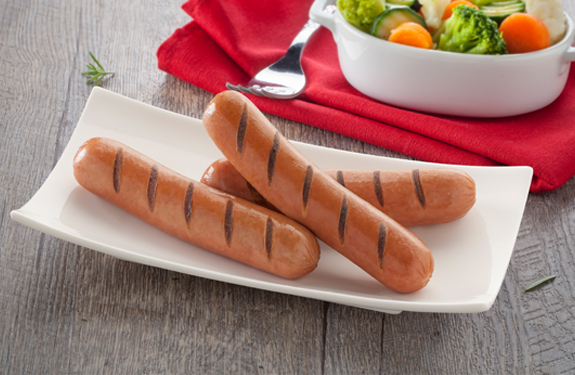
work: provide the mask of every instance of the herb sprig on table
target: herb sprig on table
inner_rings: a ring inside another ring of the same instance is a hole
[[[82,75],[91,76],[85,83],[95,82],[96,86],[100,84],[105,76],[109,75],[113,76],[116,72],[107,72],[100,63],[94,56],[91,52],[88,53],[96,65],[92,63],[86,64],[87,71],[82,72]]]
[[[556,278],[557,275],[552,275],[545,277],[538,280],[534,282],[527,287],[525,289],[526,292],[532,290],[537,287],[543,284]]]

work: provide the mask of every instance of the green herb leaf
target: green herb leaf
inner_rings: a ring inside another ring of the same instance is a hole
[[[99,68],[103,70],[104,69],[97,59],[95,58],[93,54],[89,51],[89,53],[91,57],[96,63],[99,67]]]
[[[87,64],[86,67],[88,70],[81,73],[83,75],[91,77],[85,82],[88,83],[95,81],[96,86],[100,84],[105,76],[110,75],[112,76],[116,73],[112,72],[107,72],[93,54],[89,50],[89,54],[93,61],[96,63],[97,67],[92,63]]]
[[[556,278],[558,276],[556,275],[551,275],[546,277],[545,277],[538,280],[529,285],[525,290],[526,292],[531,290],[539,286],[544,283],[552,280]]]

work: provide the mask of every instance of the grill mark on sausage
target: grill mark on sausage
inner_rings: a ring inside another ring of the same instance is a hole
[[[268,185],[271,185],[274,174],[276,158],[277,156],[279,145],[279,132],[276,132],[274,137],[272,146],[269,153],[267,169]]]
[[[115,161],[114,159],[113,176],[113,186],[116,193],[118,194],[120,189],[120,184],[121,174],[123,163],[123,149],[119,148],[116,154]]]
[[[340,210],[338,225],[339,240],[341,245],[343,245],[345,241],[345,230],[346,228],[348,211],[347,200],[346,196],[344,195],[342,203]]]
[[[378,243],[377,247],[378,255],[378,264],[380,269],[383,269],[383,259],[384,257],[386,240],[387,230],[386,226],[382,223],[379,224]]]
[[[261,206],[265,206],[267,201],[266,200],[246,179],[246,184],[252,198],[253,202]]]
[[[337,182],[344,187],[345,187],[343,172],[340,170],[338,170],[337,173]]]
[[[191,221],[192,210],[192,206],[193,194],[194,186],[193,182],[190,182],[187,188],[184,201],[184,213],[186,222],[189,226],[190,219]]]
[[[308,165],[304,181],[302,192],[302,201],[304,213],[307,211],[307,206],[310,194],[311,185],[313,177],[313,169],[311,165]]]
[[[380,172],[379,170],[375,170],[373,174],[374,188],[375,193],[378,201],[381,207],[383,207],[384,203],[382,190],[381,185],[380,176]]]
[[[237,150],[240,156],[242,155],[243,149],[247,126],[247,119],[248,117],[247,106],[248,105],[244,104],[240,118],[238,126],[237,135]]]
[[[269,217],[268,217],[266,222],[265,237],[265,248],[267,255],[268,259],[271,259],[271,256],[273,244],[273,220]]]
[[[225,216],[224,221],[224,225],[225,239],[228,246],[231,246],[231,242],[233,231],[233,202],[229,199],[226,204]]]
[[[416,169],[412,171],[412,175],[415,189],[417,196],[418,199],[422,207],[424,208],[426,204],[426,202],[421,183],[420,177],[420,173],[419,169]]]
[[[150,171],[149,178],[147,186],[147,196],[150,213],[154,211],[155,202],[156,198],[156,194],[158,174],[158,167],[155,165],[153,165]]]

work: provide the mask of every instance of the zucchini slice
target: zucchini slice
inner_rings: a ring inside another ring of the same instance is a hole
[[[497,2],[499,3],[503,2],[507,2],[511,0],[467,0],[479,7],[484,6],[490,3],[493,3]]]
[[[485,5],[479,7],[479,10],[485,13],[485,14],[499,25],[505,18],[514,13],[525,12],[525,3],[520,0],[509,0],[511,1],[497,2],[492,2]]]
[[[391,7],[396,6],[405,6],[409,7],[415,11],[416,13],[420,10],[422,6],[418,0],[387,0],[385,5],[391,5]]]
[[[426,23],[422,16],[421,16],[409,7],[405,6],[406,7],[392,7],[386,10],[375,19],[372,28],[371,35],[375,36],[381,39],[388,40],[392,30],[403,23],[410,22],[415,22],[427,29]]]

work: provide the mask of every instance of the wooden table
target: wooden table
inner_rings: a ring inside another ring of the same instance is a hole
[[[92,88],[80,74],[88,60],[88,51],[93,51],[100,61],[118,73],[103,84],[105,88],[152,105],[199,119],[213,95],[157,70],[156,49],[174,30],[190,20],[180,7],[183,0],[150,1],[73,0],[17,1],[1,0],[0,15],[0,269],[0,373],[20,374],[117,373],[149,374],[170,373],[226,374],[235,373],[288,374],[388,374],[539,374],[575,374],[575,179],[571,179],[561,189],[543,194],[530,194],[512,260],[495,304],[488,312],[473,314],[405,313],[392,315],[217,282],[124,261],[49,236],[11,221],[9,212],[24,205],[44,182],[69,140]],[[290,139],[352,151],[397,157],[405,156],[271,115],[270,120]],[[529,282],[549,274],[559,275],[555,281],[527,294],[522,290]],[[575,15],[575,4],[570,0],[563,0],[568,13]]]

